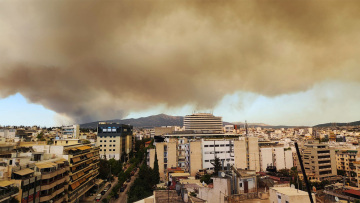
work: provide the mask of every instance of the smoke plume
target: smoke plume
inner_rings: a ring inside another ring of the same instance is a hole
[[[4,98],[19,92],[31,102],[40,104],[47,108],[69,117],[80,123],[89,121],[125,117],[129,112],[147,109],[159,104],[164,104],[170,108],[190,104],[212,109],[225,95],[240,91],[249,91],[268,96],[273,96],[307,90],[320,81],[330,80],[360,82],[359,56],[360,50],[360,4],[356,1],[173,1],[9,1],[0,1],[0,97]]]

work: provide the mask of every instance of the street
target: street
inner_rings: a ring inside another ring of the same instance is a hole
[[[125,190],[123,191],[125,192],[121,192],[118,199],[110,201],[112,202],[110,203],[126,203],[127,201],[127,192],[130,188],[133,183],[137,177],[138,176],[138,172],[141,170],[139,168],[134,175],[134,176],[131,177],[131,181],[128,183],[126,184],[128,184]]]

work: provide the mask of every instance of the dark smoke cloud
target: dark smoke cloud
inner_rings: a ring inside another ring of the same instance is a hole
[[[360,41],[360,4],[356,1],[197,1],[68,1],[0,1],[0,97],[5,97],[19,92],[31,102],[37,103],[80,122],[123,117],[132,111],[144,110],[159,104],[175,107],[190,104],[205,108],[211,108],[226,94],[230,94],[240,90],[249,91],[271,96],[306,90],[322,80],[360,81],[359,61]]]

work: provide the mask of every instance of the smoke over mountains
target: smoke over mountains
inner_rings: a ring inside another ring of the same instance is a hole
[[[40,104],[79,123],[110,118],[123,118],[130,112],[147,109],[159,104],[164,104],[170,108],[190,104],[200,108],[213,108],[224,95],[240,91],[254,92],[268,96],[273,96],[307,90],[320,81],[330,80],[360,82],[359,60],[360,46],[360,4],[356,1],[183,1],[50,1],[36,1],[18,2],[0,1],[0,97],[4,98],[19,92],[31,102]]]

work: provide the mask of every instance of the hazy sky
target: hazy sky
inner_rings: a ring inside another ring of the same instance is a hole
[[[244,121],[291,125],[311,125],[328,122],[346,122],[360,120],[360,67],[360,4],[356,1],[198,1],[35,1],[5,1],[0,1],[0,125],[24,124],[55,125],[118,118],[138,117],[161,113],[176,115],[185,115],[195,111],[212,111],[226,121]]]

